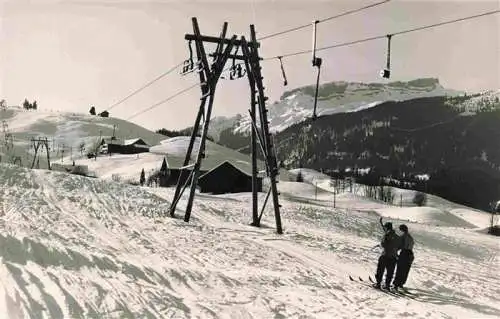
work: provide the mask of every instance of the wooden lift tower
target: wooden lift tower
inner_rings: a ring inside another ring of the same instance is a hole
[[[277,178],[279,171],[270,133],[266,105],[267,97],[265,96],[258,49],[261,45],[257,42],[254,25],[250,25],[250,42],[242,35],[239,40],[235,34],[230,38],[226,38],[228,23],[224,22],[220,37],[205,36],[201,34],[196,18],[192,18],[193,34],[186,34],[185,39],[189,41],[190,57],[184,63],[183,73],[197,72],[199,74],[201,90],[201,101],[184,161],[177,184],[170,210],[171,217],[175,217],[176,207],[186,187],[190,182],[190,190],[185,212],[184,221],[189,222],[202,161],[205,154],[206,140],[211,117],[216,87],[226,64],[230,58],[233,62],[231,69],[231,79],[243,77],[246,73],[251,91],[249,111],[252,123],[251,142],[252,174],[252,226],[260,227],[261,218],[270,195],[273,201],[277,233],[282,234],[279,198],[279,194],[277,190]],[[260,212],[258,210],[258,198],[257,179],[259,174],[257,164],[257,143],[265,159],[266,173],[270,180],[270,187]],[[202,131],[197,156],[194,163],[190,163],[192,151],[201,125]],[[215,51],[207,56],[204,43],[218,44]],[[197,59],[194,63],[191,47],[192,40],[195,45]],[[208,62],[208,56],[212,57],[212,63]],[[242,54],[237,54],[240,47]],[[242,61],[236,65],[234,61]],[[184,178],[188,174],[188,179]]]

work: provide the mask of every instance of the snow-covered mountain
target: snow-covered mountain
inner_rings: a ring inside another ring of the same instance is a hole
[[[456,96],[464,93],[444,88],[437,79],[428,78],[414,80],[406,82],[374,83],[335,82],[322,84],[319,90],[317,108],[317,115],[323,115],[347,112],[354,112],[373,107],[385,101],[401,101],[424,97],[441,96]],[[315,86],[307,86],[288,91],[283,94],[280,100],[268,106],[270,123],[270,130],[274,132],[281,131],[294,124],[300,122],[312,116],[315,90]],[[225,120],[221,118],[213,118],[217,124],[210,131],[213,136],[219,136],[221,128],[233,127],[233,133],[249,133],[251,123],[249,116],[245,114]]]
[[[45,170],[31,170],[7,164],[0,164],[0,312],[2,318],[199,318],[207,319],[246,318],[329,318],[498,318],[500,307],[498,303],[498,239],[481,231],[488,222],[483,213],[465,208],[450,214],[444,209],[389,206],[366,198],[359,194],[337,193],[335,209],[332,194],[324,185],[318,190],[312,184],[287,182],[280,183],[284,235],[275,235],[272,206],[267,206],[262,220],[264,228],[250,227],[251,193],[212,196],[197,193],[190,223],[164,216],[173,196],[173,188],[134,187],[129,185]],[[406,223],[415,239],[415,259],[407,284],[411,295],[406,297],[387,294],[349,280],[349,276],[366,278],[374,273],[380,251],[376,248],[381,236],[379,215],[396,224]],[[186,203],[185,197],[178,203],[180,217]],[[263,202],[266,193],[259,193],[259,201]]]

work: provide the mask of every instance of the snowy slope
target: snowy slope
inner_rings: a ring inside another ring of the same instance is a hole
[[[128,155],[126,154],[116,154],[99,156],[97,159],[79,158],[75,160],[75,165],[84,165],[99,178],[112,179],[114,174],[124,181],[138,181],[142,169],[144,169],[147,177],[152,171],[158,171],[161,167],[164,157],[169,161],[169,165],[178,165],[174,167],[182,166],[189,143],[191,137],[181,136],[161,140],[158,144],[150,148],[150,152],[146,153]],[[207,140],[206,144],[205,157],[202,162],[202,170],[208,170],[214,168],[224,161],[229,160],[240,168],[251,171],[251,160],[249,156]],[[191,158],[191,163],[195,162],[199,147],[200,137],[195,140]],[[55,163],[66,164],[71,163],[67,157],[66,159],[53,161]],[[259,160],[258,167],[264,169],[264,164]]]
[[[485,228],[490,226],[490,220],[491,216],[489,213],[451,202],[438,196],[426,193],[427,201],[424,207],[414,207],[413,200],[416,191],[394,187],[391,187],[394,198],[394,205],[390,205],[380,201],[365,197],[365,189],[363,185],[353,183],[352,194],[346,190],[336,196],[336,206],[352,209],[375,212],[380,215],[385,217],[397,219],[404,221],[410,221],[418,223],[428,223],[441,226],[449,226],[473,228]],[[305,184],[309,186],[302,186],[303,190],[295,190],[289,192],[295,195],[299,192],[321,200],[333,202],[333,192],[338,191],[331,185],[329,176],[311,169],[300,168],[302,169],[293,169],[289,172],[295,177],[301,170]],[[286,185],[285,192],[294,186]],[[500,218],[496,218],[496,224],[500,224]],[[314,190],[309,192],[305,189]],[[402,206],[401,209],[395,206]]]
[[[0,111],[1,120],[5,120],[11,133],[14,137],[14,155],[21,156],[23,166],[30,166],[33,160],[34,150],[30,146],[30,138],[35,137],[47,137],[49,142],[51,163],[71,165],[74,159],[76,165],[82,165],[87,166],[90,172],[101,178],[110,179],[115,175],[125,181],[137,181],[142,169],[149,173],[160,168],[165,155],[184,158],[190,138],[185,136],[171,138],[152,132],[137,125],[117,118],[105,118],[83,114],[43,111],[45,110],[27,111],[18,107],[10,107],[4,112]],[[90,151],[95,151],[94,147],[100,136],[109,138],[113,133],[115,125],[115,136],[119,139],[135,138],[139,137],[151,145],[151,152],[138,155],[125,155],[115,154],[111,156],[100,156],[96,159],[88,159],[85,154]],[[211,168],[227,160],[231,160],[242,165],[250,167],[250,157],[207,140],[206,158],[205,163]],[[47,168],[45,150],[39,149],[40,168]],[[198,151],[199,142],[198,137],[193,150],[193,161]],[[86,145],[82,153],[79,147],[82,142]],[[6,162],[10,156],[3,156],[2,162]],[[0,145],[0,157],[4,150]]]
[[[85,143],[86,151],[90,151],[100,136],[105,137],[112,136],[115,125],[115,136],[120,139],[134,138],[139,137],[151,145],[159,143],[165,136],[155,133],[135,124],[116,118],[106,118],[85,114],[50,111],[40,109],[36,111],[28,111],[18,107],[10,107],[5,111],[0,111],[0,121],[6,121],[10,133],[14,136],[15,155],[23,157],[23,166],[31,162],[34,151],[29,148],[31,137],[48,137],[51,153],[51,158],[71,157],[71,151],[74,157],[82,155],[79,149],[81,142]],[[45,163],[44,156],[40,159]],[[61,153],[64,146],[64,154]]]
[[[417,243],[415,249],[416,259],[408,283],[414,299],[391,296],[349,281],[348,275],[365,277],[374,272],[378,252],[372,248],[379,242],[380,232],[377,214],[354,209],[334,208],[323,201],[307,202],[281,197],[285,234],[279,236],[274,233],[272,209],[267,207],[262,222],[272,228],[256,228],[249,226],[251,193],[218,196],[196,195],[191,222],[161,216],[168,208],[174,189],[150,189],[43,170],[29,170],[0,163],[0,312],[3,318],[16,318],[20,314],[41,318],[77,318],[86,317],[127,318],[379,318],[499,318],[498,238],[457,227],[437,227],[433,225],[408,223]],[[260,194],[261,203],[266,194]],[[182,199],[180,209],[186,204]]]

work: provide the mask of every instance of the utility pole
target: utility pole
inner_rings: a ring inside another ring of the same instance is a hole
[[[95,162],[97,159],[98,151],[100,146],[102,142],[102,130],[99,130],[99,138],[98,142],[96,146],[95,153]]]
[[[334,208],[336,208],[336,196],[337,190],[335,187],[334,192]]]
[[[317,189],[318,191],[317,184],[317,180],[315,180],[315,200],[317,200]]]
[[[186,34],[184,39],[189,40],[190,58],[184,62],[183,73],[195,72],[199,74],[201,90],[201,102],[181,172],[177,184],[173,200],[170,209],[170,215],[174,217],[177,204],[189,182],[191,182],[190,192],[185,211],[184,221],[189,222],[197,183],[200,173],[201,164],[205,154],[206,139],[210,121],[217,83],[228,59],[232,59],[233,63],[229,79],[236,79],[247,75],[251,90],[250,105],[250,115],[252,122],[251,144],[252,148],[252,225],[258,227],[268,198],[272,192],[277,232],[281,234],[282,230],[276,178],[279,173],[275,153],[273,149],[269,130],[266,105],[267,98],[264,93],[258,48],[260,45],[257,41],[254,26],[250,25],[250,39],[249,43],[243,36],[239,39],[234,34],[230,39],[226,38],[227,28],[227,21],[223,25],[222,31],[219,37],[205,36],[201,35],[196,17],[192,18],[193,34]],[[266,172],[270,179],[271,185],[260,214],[258,213],[257,188],[258,175],[257,166],[257,137],[260,143],[260,149],[265,156]],[[191,155],[200,125],[202,130],[196,162],[190,164]],[[210,43],[217,44],[215,51],[208,55],[213,58],[213,62],[209,65],[204,43]],[[193,40],[196,48],[197,62],[193,61],[191,46]],[[192,169],[185,183],[181,185],[188,169]],[[235,60],[243,61],[245,69],[240,64],[236,65]],[[257,123],[257,115],[260,121],[260,127]],[[236,53],[241,48],[242,54]],[[236,47],[236,52],[230,53]]]

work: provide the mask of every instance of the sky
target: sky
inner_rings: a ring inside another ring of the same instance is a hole
[[[81,1],[47,0],[0,0],[0,98],[6,99],[9,105],[20,105],[25,98],[37,101],[39,109],[88,113],[92,104],[100,112],[187,58],[189,54],[185,34],[193,32],[191,18],[197,17],[202,35],[219,36],[224,21],[229,23],[228,34],[249,37],[249,25],[253,23],[260,37],[371,4],[380,1],[274,0],[221,1],[201,0],[184,1],[110,0]],[[430,77],[439,78],[441,84],[447,88],[473,92],[500,88],[500,13],[473,20],[393,37],[391,55],[391,81]],[[448,1],[393,0],[388,3],[318,25],[318,47],[386,34],[424,25],[500,9],[500,1]],[[359,44],[318,52],[323,61],[321,81],[385,82],[378,76],[386,61],[386,39],[380,39]],[[262,61],[265,90],[270,102],[277,101],[285,91],[315,83],[316,71],[311,64],[311,54],[306,54],[282,59],[289,84],[284,88],[278,59]],[[200,90],[195,88],[131,120],[152,130],[161,128],[180,129],[193,125],[200,102]],[[110,111],[111,115],[124,119],[198,82],[196,72],[182,77],[177,70]],[[217,88],[213,112],[214,116],[231,116],[249,110],[249,96],[248,79],[220,80]],[[312,27],[261,41],[260,56],[267,58],[311,48]]]

